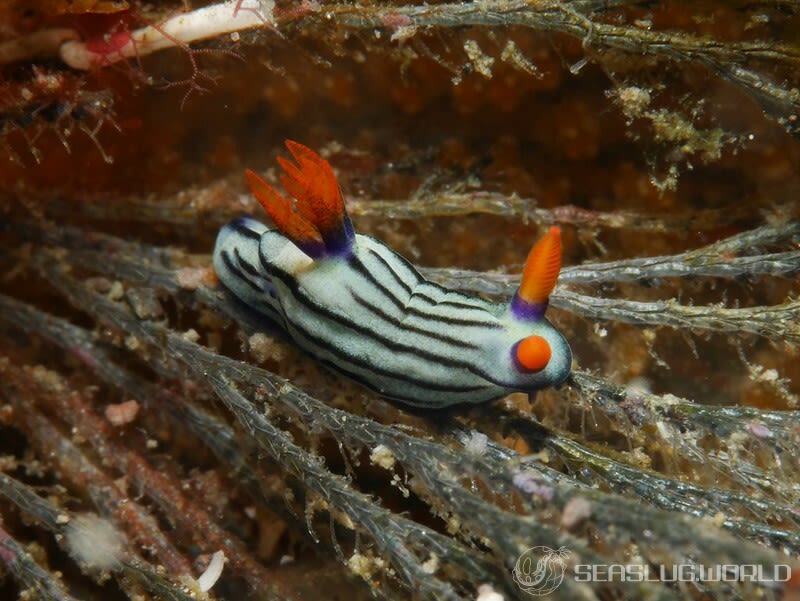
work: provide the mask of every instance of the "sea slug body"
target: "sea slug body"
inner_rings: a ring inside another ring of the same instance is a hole
[[[250,170],[247,174],[252,191],[277,226],[274,230],[247,216],[225,225],[218,234],[213,256],[214,268],[220,280],[235,296],[282,327],[295,343],[322,363],[390,399],[419,407],[440,408],[455,404],[487,402],[515,391],[530,392],[562,383],[570,374],[572,355],[567,341],[544,317],[548,299],[558,276],[561,258],[560,231],[555,226],[534,246],[528,257],[519,289],[509,303],[498,303],[452,291],[424,279],[409,262],[376,239],[354,232],[331,166],[314,151],[296,142],[285,142],[297,164],[280,157],[281,182],[296,203],[280,193]]]

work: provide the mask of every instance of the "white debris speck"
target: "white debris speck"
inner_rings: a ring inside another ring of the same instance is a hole
[[[417,31],[417,27],[413,26],[399,26],[393,33],[391,37],[391,41],[399,41],[401,42],[411,38],[415,35]]]
[[[192,328],[182,334],[182,338],[190,342],[196,342],[201,338],[197,331]]]
[[[650,104],[651,100],[650,92],[646,89],[634,86],[620,88],[617,92],[617,96],[622,106],[623,111],[627,116],[632,118],[641,116]]]
[[[524,54],[519,49],[513,40],[508,40],[501,54],[501,59],[505,62],[537,78],[541,79],[543,75],[535,64],[528,60]]]
[[[249,349],[254,359],[259,363],[264,363],[270,358],[278,360],[282,357],[281,349],[274,339],[263,333],[258,332],[249,337],[248,342]]]
[[[488,437],[484,434],[473,430],[468,440],[465,441],[464,445],[467,453],[474,456],[481,456],[485,454],[488,446]]]
[[[92,568],[102,570],[117,568],[124,548],[124,539],[122,534],[108,521],[94,515],[85,515],[72,520],[66,528],[65,537],[66,543],[71,552],[80,563]]]
[[[206,267],[184,267],[176,271],[176,276],[179,286],[184,289],[190,290],[194,290],[203,285],[211,287],[216,284],[216,275],[213,269]]]
[[[492,586],[488,584],[483,584],[478,587],[478,594],[475,601],[504,601],[504,596],[494,590]]]
[[[348,568],[356,575],[362,578],[367,579],[371,578],[376,571],[381,571],[386,567],[386,563],[383,559],[372,557],[358,553],[354,553],[347,561]]]
[[[383,445],[378,445],[371,451],[370,458],[371,462],[385,469],[390,470],[394,467],[395,461],[395,457],[389,448]]]
[[[778,371],[775,369],[766,369],[763,374],[763,380],[766,382],[773,382],[778,380]]]
[[[546,501],[550,501],[553,497],[554,491],[553,487],[549,485],[541,474],[534,470],[528,470],[514,474],[513,481],[515,486],[524,492],[532,495]]]
[[[492,66],[495,60],[495,59],[485,54],[475,40],[467,40],[463,45],[465,53],[466,53],[476,72],[480,73],[484,77],[488,79],[492,78]]]
[[[574,527],[586,519],[591,515],[591,503],[583,497],[577,496],[569,500],[562,511],[561,523],[565,528],[570,529]]]
[[[197,580],[199,587],[202,592],[206,592],[210,590],[219,579],[222,573],[226,558],[222,550],[215,552],[211,557],[211,559],[206,569],[201,576],[199,576]]]
[[[107,295],[107,298],[112,301],[116,301],[121,299],[124,295],[124,287],[120,281],[114,281]]]
[[[424,573],[431,575],[436,573],[439,568],[439,560],[438,556],[433,552],[428,559],[421,566]]]
[[[749,423],[746,427],[747,431],[759,438],[772,438],[774,435],[772,431],[768,428],[762,424],[756,423]]]
[[[135,420],[140,408],[139,403],[135,400],[131,400],[117,404],[112,404],[105,407],[105,417],[112,425],[117,427],[125,425]]]
[[[717,512],[715,515],[710,517],[709,520],[714,526],[719,527],[724,526],[726,518],[725,514],[721,512]]]
[[[641,377],[634,377],[628,382],[627,386],[626,395],[629,397],[637,397],[644,393],[646,394],[652,392],[652,387],[650,382],[647,378]]]

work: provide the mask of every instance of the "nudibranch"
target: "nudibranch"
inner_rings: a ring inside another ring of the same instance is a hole
[[[331,165],[310,149],[292,140],[285,143],[295,161],[277,158],[284,171],[279,180],[292,199],[280,193],[251,170],[246,172],[252,192],[278,228],[274,230],[247,216],[225,225],[218,234],[212,260],[220,281],[242,301],[283,328],[297,345],[324,364],[387,398],[418,407],[439,408],[461,403],[482,403],[516,391],[532,392],[562,383],[570,374],[572,353],[566,339],[543,317],[561,265],[560,229],[553,227],[534,245],[526,261],[520,286],[509,303],[492,302],[448,289],[425,279],[408,261],[374,238],[355,233]]]

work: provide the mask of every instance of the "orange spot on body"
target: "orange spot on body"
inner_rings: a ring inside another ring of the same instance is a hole
[[[549,362],[552,355],[552,351],[548,342],[542,336],[532,335],[521,340],[517,346],[516,351],[516,357],[521,366],[530,371],[539,371],[545,368]]]
[[[534,246],[527,257],[518,294],[526,303],[539,304],[547,302],[549,296],[555,286],[561,266],[561,236],[559,227],[553,226],[544,237],[539,240]]]

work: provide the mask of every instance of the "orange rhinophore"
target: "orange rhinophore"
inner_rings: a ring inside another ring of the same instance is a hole
[[[544,237],[537,242],[530,252],[526,261],[518,293],[519,297],[528,304],[546,304],[550,294],[554,288],[560,271],[561,263],[561,241],[560,228],[553,226]]]
[[[290,200],[252,171],[247,170],[246,174],[253,194],[273,220],[280,231],[311,257],[315,258],[327,254],[341,254],[350,250],[354,234],[338,184],[330,164],[312,150],[297,142],[287,140],[286,145],[297,164],[278,156],[277,160],[285,173],[279,177],[284,188],[297,202]]]

